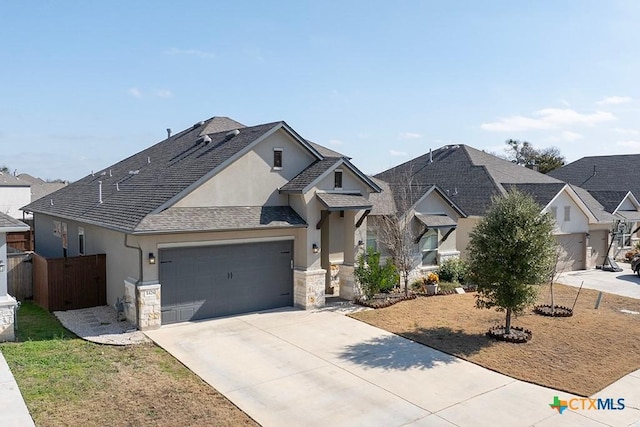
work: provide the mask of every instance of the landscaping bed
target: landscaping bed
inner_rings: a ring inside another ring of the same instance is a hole
[[[512,325],[532,331],[533,337],[529,342],[520,344],[497,341],[485,335],[490,328],[504,324],[504,314],[491,310],[479,310],[475,308],[475,293],[415,299],[399,303],[387,308],[356,313],[350,316],[378,327],[515,378],[584,396],[592,395],[623,376],[640,368],[640,315],[627,314],[619,310],[640,311],[640,300],[605,293],[599,309],[593,309],[599,291],[582,289],[572,317],[550,317],[534,314],[532,309],[522,316],[512,318]],[[554,284],[554,299],[556,304],[572,307],[578,288]],[[548,303],[548,285],[541,290],[538,304]]]
[[[62,327],[53,315],[31,303],[24,303],[18,311],[18,342],[1,344],[0,349],[13,373],[36,426],[101,425],[161,426],[242,425],[257,425],[253,420],[222,395],[203,381],[162,349],[152,343],[119,347],[92,343],[80,339]]]

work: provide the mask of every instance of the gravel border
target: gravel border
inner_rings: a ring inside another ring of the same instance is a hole
[[[100,306],[90,308],[65,311],[55,311],[54,314],[62,324],[66,328],[77,335],[81,338],[96,343],[114,345],[127,345],[138,344],[151,341],[142,332],[137,330],[132,324],[127,321],[118,321],[115,309],[109,306]]]

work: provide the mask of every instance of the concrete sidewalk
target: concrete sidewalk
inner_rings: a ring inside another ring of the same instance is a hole
[[[628,426],[640,422],[640,371],[631,374],[602,391],[601,397],[625,398],[628,406],[622,411],[565,410],[562,416],[549,406],[557,395],[562,401],[576,397],[567,393],[516,380],[403,338],[337,313],[285,309],[192,323],[178,324],[147,332],[148,336],[264,426],[299,425],[322,426],[419,426],[494,426],[613,425]]]
[[[5,426],[18,427],[35,426],[17,384],[2,353],[0,351],[0,425]]]

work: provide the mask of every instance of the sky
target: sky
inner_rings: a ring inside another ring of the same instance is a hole
[[[166,138],[167,127],[177,132],[212,116],[228,116],[248,126],[283,120],[305,138],[346,154],[364,173],[373,174],[445,145],[464,144],[495,153],[503,153],[506,139],[529,140],[536,148],[557,147],[569,162],[590,155],[640,153],[640,2],[611,0],[469,1],[226,1],[58,1],[42,2],[0,2],[0,165],[46,179],[74,180],[100,170]]]

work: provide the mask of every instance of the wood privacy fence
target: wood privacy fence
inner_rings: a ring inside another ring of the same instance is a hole
[[[106,305],[106,255],[102,254],[77,257],[57,258],[48,259],[33,253],[33,298],[36,303],[50,311],[78,309]]]
[[[33,232],[30,230],[22,232],[15,232],[7,233],[6,237],[7,245],[19,251],[33,251],[34,245]]]
[[[32,266],[32,258],[30,253],[20,252],[22,253],[7,253],[7,280],[8,294],[21,301],[28,299],[33,297]]]

